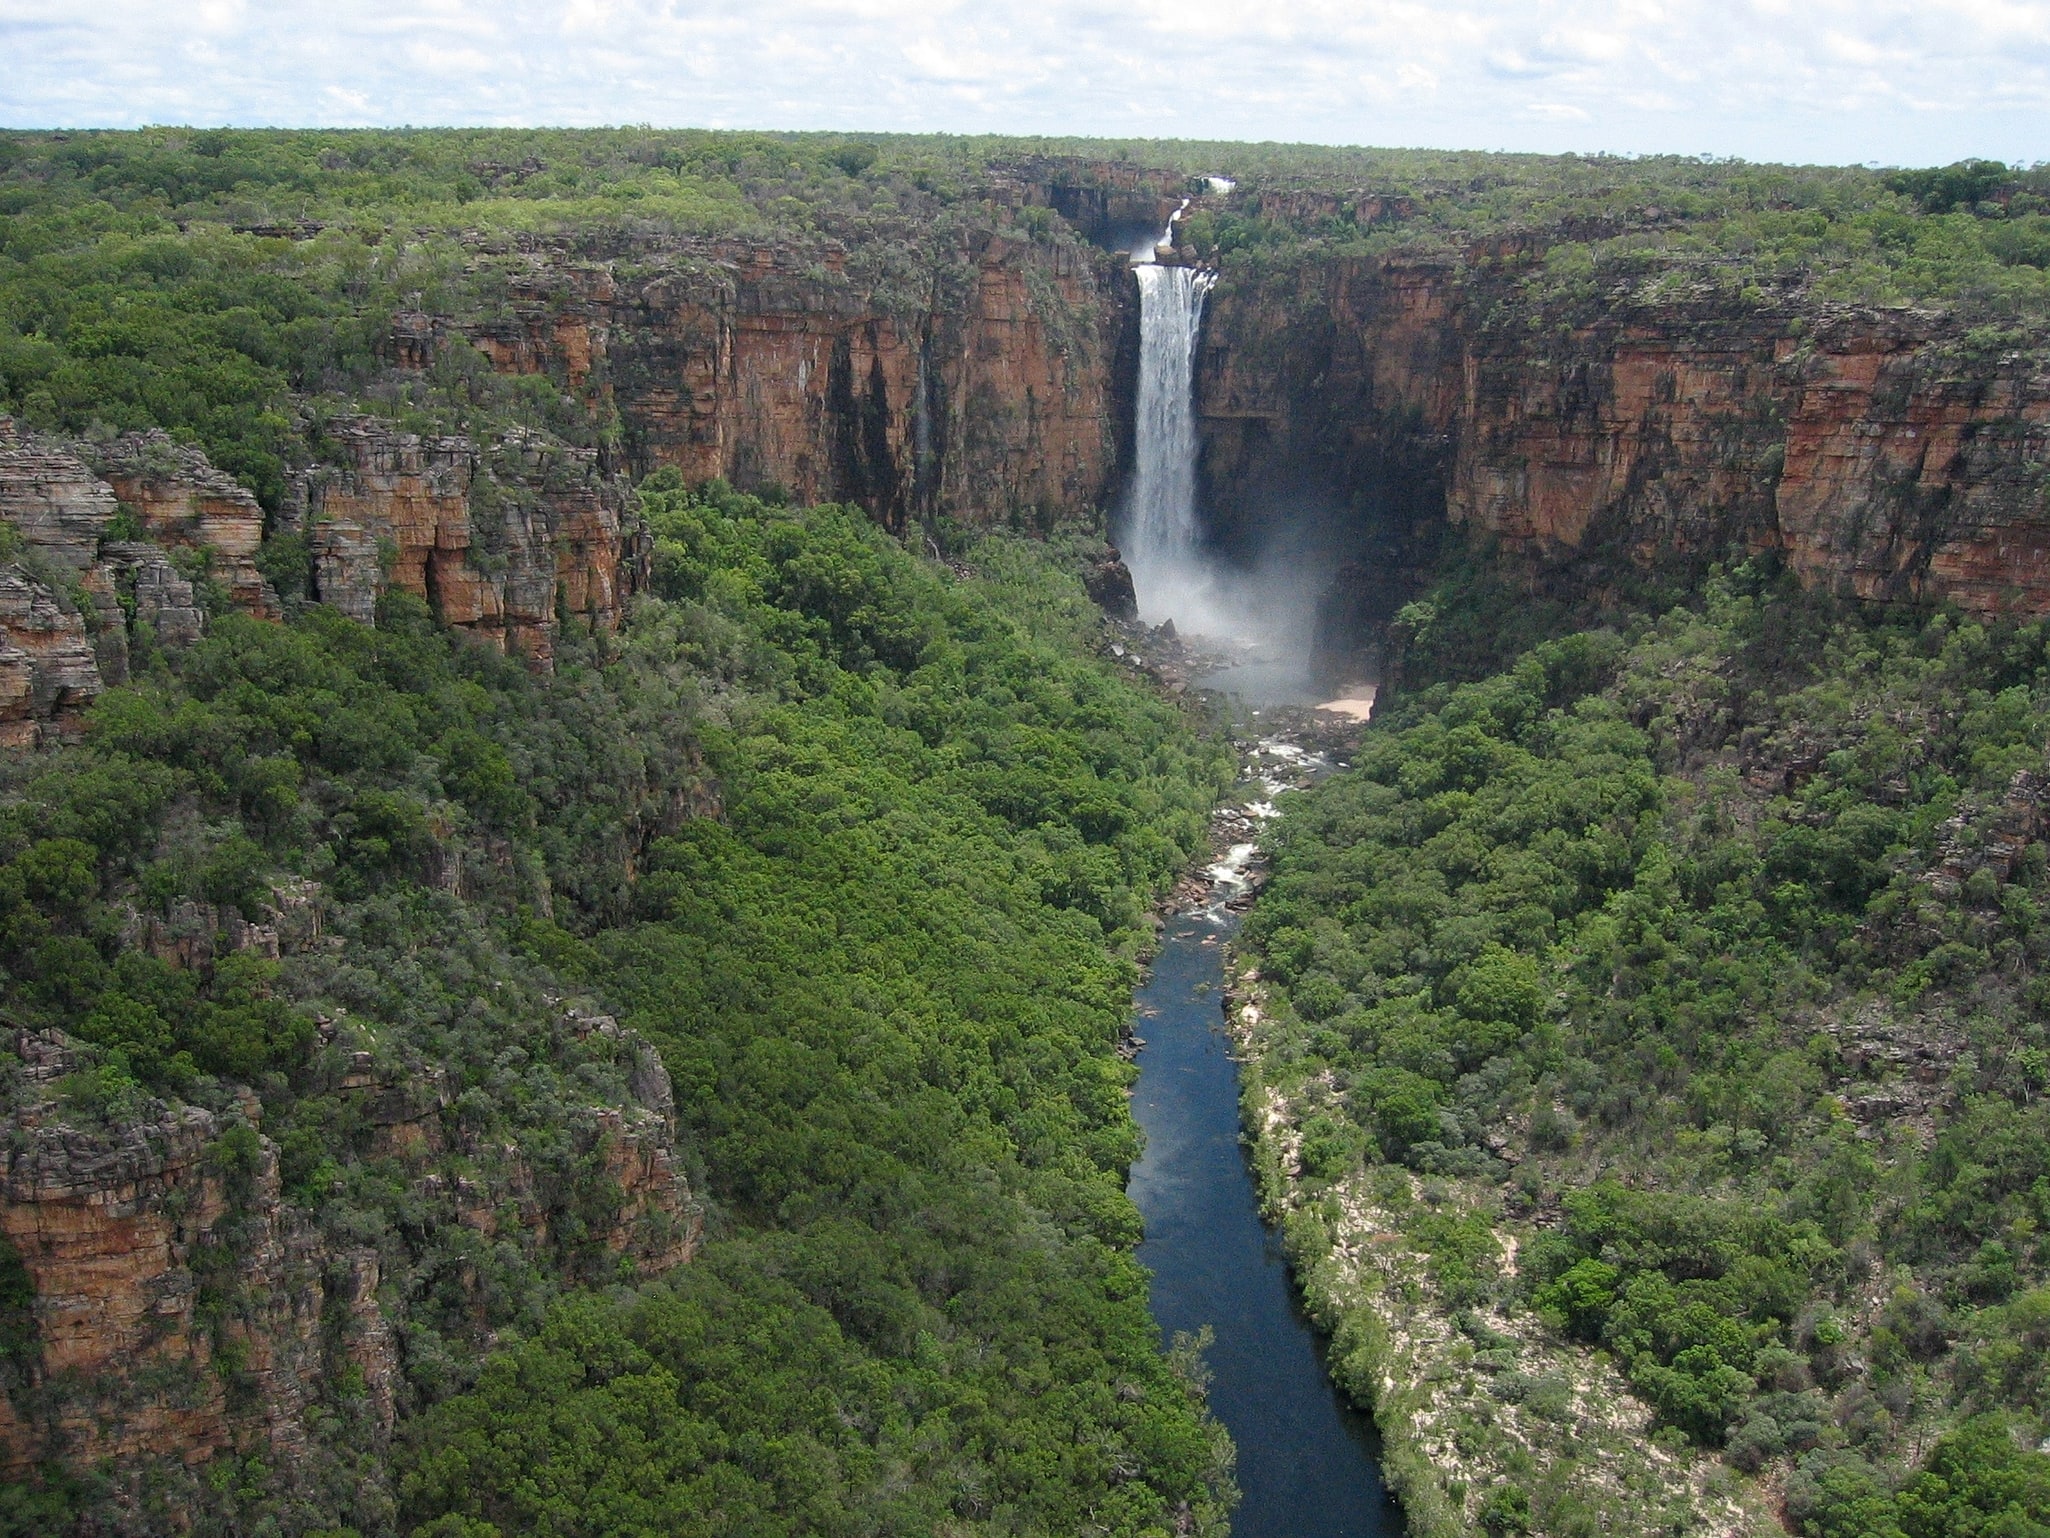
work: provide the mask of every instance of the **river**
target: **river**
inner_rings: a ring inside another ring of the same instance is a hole
[[[1244,1497],[1231,1522],[1236,1538],[1394,1538],[1404,1532],[1400,1509],[1381,1484],[1373,1424],[1335,1389],[1323,1366],[1323,1341],[1302,1313],[1276,1236],[1260,1219],[1252,1174],[1240,1142],[1238,1080],[1224,1026],[1224,952],[1237,920],[1219,903],[1168,919],[1149,975],[1136,997],[1140,1076],[1133,1107],[1147,1138],[1144,1155],[1131,1171],[1129,1189],[1146,1222],[1140,1258],[1153,1272],[1152,1308],[1165,1337],[1210,1326],[1216,1339],[1205,1355],[1213,1374],[1209,1405],[1237,1445],[1237,1479]]]

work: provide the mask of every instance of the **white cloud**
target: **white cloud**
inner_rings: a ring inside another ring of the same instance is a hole
[[[1015,8],[935,0],[201,0],[183,8],[146,0],[0,0],[0,122],[22,126],[208,122],[685,123],[772,127],[1145,134],[1550,149],[1718,151],[1760,158],[1931,162],[1971,154],[2050,159],[2050,0],[1526,0],[1512,7],[1495,0],[1051,0]]]

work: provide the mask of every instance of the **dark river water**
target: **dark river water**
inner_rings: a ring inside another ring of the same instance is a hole
[[[1237,1479],[1244,1497],[1231,1523],[1236,1538],[1400,1538],[1402,1515],[1380,1481],[1372,1422],[1343,1399],[1323,1371],[1322,1342],[1298,1307],[1277,1237],[1260,1220],[1251,1173],[1239,1140],[1238,1082],[1224,1032],[1222,960],[1233,921],[1220,915],[1193,914],[1170,919],[1149,978],[1137,996],[1140,1076],[1134,1109],[1147,1138],[1144,1158],[1133,1168],[1128,1189],[1145,1218],[1146,1238],[1138,1254],[1153,1273],[1152,1306],[1165,1338],[1209,1324],[1216,1334],[1206,1358],[1214,1374],[1209,1403],[1238,1446]]]

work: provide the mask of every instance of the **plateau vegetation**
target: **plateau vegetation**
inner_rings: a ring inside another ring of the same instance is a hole
[[[611,130],[237,131],[0,132],[0,571],[9,609],[0,783],[0,1091],[12,1240],[0,1242],[0,1535],[183,1533],[281,1538],[1224,1534],[1235,1492],[1195,1344],[1157,1339],[1131,1202],[1130,995],[1163,893],[1200,856],[1235,769],[1216,723],[1117,648],[1083,581],[1121,575],[1101,537],[1129,426],[1125,240],[1190,196],[1181,258],[1223,267],[1217,314],[1247,328],[1237,362],[1335,413],[1298,440],[1366,489],[1341,515],[1393,528],[1381,489],[1413,490],[1384,701],[1348,772],[1287,803],[1231,984],[1259,1174],[1343,1386],[1376,1411],[1416,1534],[1793,1530],[1809,1538],[2041,1538],[2050,1531],[2050,767],[2050,623],[1915,603],[1888,546],[1889,608],[1819,597],[1723,536],[1777,495],[1796,387],[1836,393],[1815,337],[1892,347],[1869,413],[1900,463],[1831,490],[1850,550],[1881,500],[1917,540],[1964,508],[1994,569],[2043,488],[2039,361],[2050,310],[2050,171],[1986,161],[1907,169],[1112,140]],[[1546,581],[1446,526],[1447,424],[1325,387],[1345,287],[1436,274],[1467,357],[1520,360],[1508,398],[1581,401],[1613,339],[1648,314],[1677,339],[1644,388],[1680,402],[1695,336],[1757,367],[1683,425],[1703,448],[1656,514],[1715,528],[1693,542],[1604,525]],[[91,1189],[100,1239],[157,1289],[37,1293],[58,1244],[36,1203]],[[95,477],[138,459],[182,500],[154,525]],[[241,591],[195,527],[241,518]],[[98,1379],[74,1365],[123,1330],[139,1366]],[[1955,468],[1916,481],[1936,417],[1958,432]],[[190,620],[176,642],[145,611],[140,572]],[[797,378],[777,418],[751,368]],[[1048,413],[1089,368],[1097,404]]]

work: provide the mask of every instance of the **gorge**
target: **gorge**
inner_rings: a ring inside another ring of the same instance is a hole
[[[462,302],[395,312],[374,342],[386,392],[424,402],[484,369],[562,393],[524,439],[394,434],[390,425],[296,431],[336,468],[306,468],[264,517],[313,540],[308,588],[359,616],[387,584],[421,593],[449,620],[544,659],[555,606],[545,574],[500,579],[478,539],[517,551],[568,516],[587,521],[560,576],[572,611],[611,614],[633,558],[616,527],[617,478],[672,464],[690,479],[859,504],[886,526],[1052,528],[1118,506],[1131,487],[1132,560],[1157,563],[1190,542],[1150,502],[1184,495],[1132,466],[1135,415],[1168,409],[1147,385],[1183,367],[1179,356],[1140,357],[1140,308],[1172,301],[1187,318],[1195,417],[1159,425],[1195,436],[1193,472],[1209,558],[1244,572],[1315,569],[1322,579],[1307,600],[1339,646],[1382,628],[1454,541],[1495,551],[1541,589],[1571,598],[1681,578],[1731,550],[1774,553],[1813,587],[1889,602],[1955,601],[1976,615],[2034,611],[2048,592],[2040,480],[2050,396],[2034,354],[1980,334],[1943,310],[1882,310],[1776,288],[1733,290],[1712,264],[1609,279],[1557,278],[1558,255],[1633,234],[1630,214],[1597,229],[1526,227],[1460,245],[1420,228],[1428,257],[1402,249],[1412,201],[1360,193],[1323,197],[1106,163],[1047,161],[1004,166],[977,189],[984,213],[917,259],[936,263],[921,295],[860,245],[633,237],[477,237]],[[1135,222],[1154,231],[1187,198],[1187,222],[1322,220],[1388,251],[1328,257],[1315,245],[1141,264],[1137,286],[1122,246]],[[574,474],[596,477],[541,530],[501,530],[499,506],[562,498]],[[1076,221],[1066,239],[1044,241],[1033,215]],[[1655,235],[1675,217],[1653,209],[1640,224]],[[382,542],[402,555],[380,570]]]
[[[1929,1480],[2036,1479],[2044,1402],[2042,781],[2050,572],[2049,184],[2006,166],[1960,205],[1915,173],[1574,157],[623,131],[221,134],[0,134],[0,1115],[0,1533],[1034,1532],[1223,1533],[1237,1433],[1250,1532],[1279,1509],[1232,1375],[1279,1371],[1340,1482],[1333,1532],[1773,1531],[1931,1538]],[[1281,657],[1281,699],[1374,677],[1377,721],[1345,728],[1347,768],[1292,799],[1234,783],[1243,747],[1168,619]],[[1180,874],[1212,860],[1219,802],[1260,824],[1276,875],[1224,956],[1225,923],[1154,918]],[[1177,1312],[1210,1260],[1258,1291],[1259,1328]],[[1197,1122],[1213,1187],[1177,1238],[1167,1158]],[[1380,1425],[1392,1510],[1321,1365]],[[1132,990],[1158,937],[1148,993],[1180,1037],[1132,1041]],[[1201,1106],[1159,1097],[1166,1062],[1203,1079]],[[1213,1365],[1157,1336],[1214,1321]],[[1283,1248],[1328,1356],[1288,1311]],[[1227,1134],[1235,1065],[1251,1164]]]

